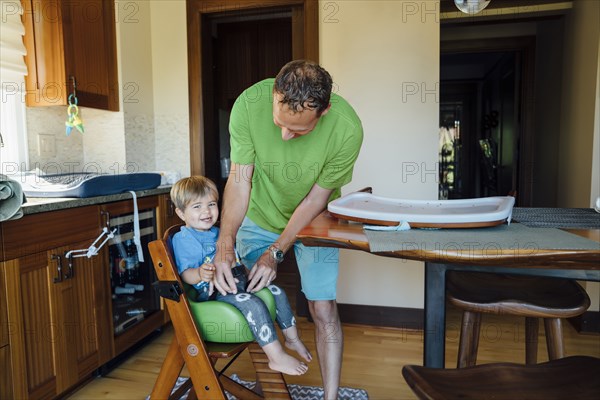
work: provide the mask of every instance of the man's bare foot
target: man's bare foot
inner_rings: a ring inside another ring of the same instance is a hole
[[[287,348],[297,352],[302,358],[308,362],[312,362],[312,356],[310,352],[299,338],[294,339],[296,340],[285,341],[285,345]]]
[[[269,358],[269,367],[273,370],[281,372],[285,374],[292,375],[301,375],[307,372],[308,368],[306,364],[302,362],[282,351],[280,355],[279,353],[274,359]]]

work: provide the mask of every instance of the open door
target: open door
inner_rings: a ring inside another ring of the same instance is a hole
[[[215,78],[211,79],[215,57],[214,48],[208,38],[212,37],[211,27],[216,20],[227,21],[228,17],[233,22],[245,20],[270,18],[279,13],[287,14],[286,18],[291,18],[291,59],[303,58],[318,62],[318,18],[319,5],[318,0],[280,0],[276,1],[268,0],[250,2],[246,4],[231,0],[191,0],[187,3],[188,59],[190,111],[190,149],[191,173],[213,176],[220,175],[220,152],[215,153],[220,132],[215,133],[215,127],[204,126],[207,120],[203,114],[215,115],[215,105],[208,105],[215,92]],[[278,51],[276,47],[269,49],[269,53]],[[237,63],[243,68],[242,61]],[[240,49],[246,48],[243,44]]]
[[[532,205],[532,175],[533,147],[534,136],[532,98],[534,80],[533,75],[534,37],[511,39],[492,39],[471,43],[467,41],[443,42],[441,59],[440,110],[440,135],[439,152],[440,158],[439,199],[473,198],[505,195],[516,190],[518,206]]]
[[[242,91],[258,81],[275,76],[283,65],[292,60],[292,10],[276,10],[269,12],[262,10],[256,14],[238,13],[229,13],[225,16],[214,15],[206,18],[207,29],[203,35],[203,59],[206,65],[202,78],[205,91],[203,107],[205,163],[205,175],[215,182],[222,194],[229,173],[230,159],[229,130],[229,116],[235,101]]]

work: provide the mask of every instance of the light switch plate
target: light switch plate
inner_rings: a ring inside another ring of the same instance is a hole
[[[56,156],[56,149],[55,136],[51,134],[38,134],[38,156],[46,158],[51,158]]]

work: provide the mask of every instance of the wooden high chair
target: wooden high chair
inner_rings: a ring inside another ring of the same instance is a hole
[[[158,279],[156,286],[160,296],[164,298],[174,328],[175,334],[152,391],[150,399],[178,399],[191,387],[188,399],[227,399],[225,390],[239,399],[249,400],[266,399],[287,399],[291,398],[282,374],[268,368],[268,359],[260,347],[251,337],[247,337],[249,330],[242,314],[229,304],[223,302],[209,301],[201,303],[194,303],[192,307],[178,273],[170,245],[172,236],[178,231],[182,225],[176,225],[166,231],[163,238],[149,243],[150,252]],[[237,326],[242,333],[238,339],[242,343],[220,343],[210,342],[203,339],[202,330],[198,328],[195,322],[202,320],[200,304],[219,308],[211,314],[221,316],[233,308],[237,313],[238,320],[231,322],[231,316],[226,316],[230,320],[216,321],[211,325],[232,324]],[[235,358],[248,347],[256,373],[256,387],[251,391],[222,373]],[[171,392],[183,368],[186,363],[191,377],[171,395]],[[219,358],[233,358],[222,371],[217,371],[214,366]],[[241,324],[246,324],[246,329],[240,328]],[[273,303],[269,309],[273,311]]]

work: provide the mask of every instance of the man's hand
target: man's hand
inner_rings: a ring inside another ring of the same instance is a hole
[[[230,293],[236,294],[237,290],[236,281],[233,276],[231,270],[234,265],[235,267],[235,256],[233,249],[229,250],[223,246],[219,245],[215,256],[213,262],[216,269],[215,273],[214,284],[215,288],[223,295]]]
[[[247,292],[254,293],[271,284],[272,281],[276,278],[277,272],[277,264],[271,255],[267,250],[257,261],[255,265],[252,268],[248,276],[249,282],[247,289]]]

